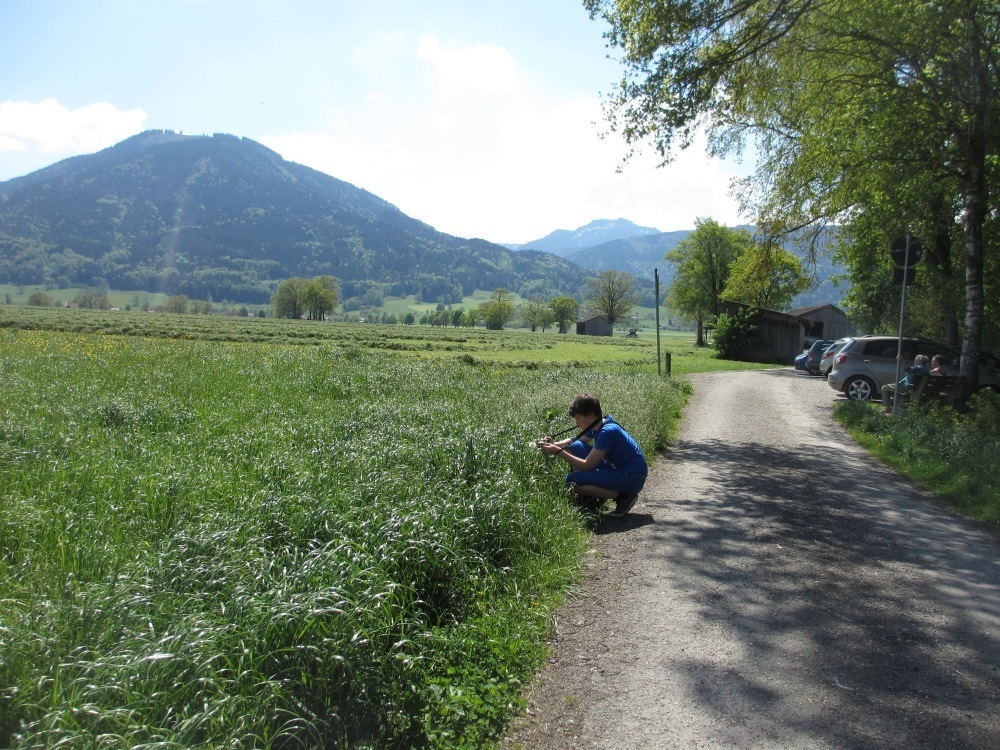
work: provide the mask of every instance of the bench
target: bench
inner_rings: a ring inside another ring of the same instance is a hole
[[[910,403],[914,405],[938,402],[953,406],[957,397],[959,377],[949,375],[924,375],[910,394]]]

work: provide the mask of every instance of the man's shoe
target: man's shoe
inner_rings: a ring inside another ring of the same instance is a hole
[[[619,493],[616,499],[616,505],[615,509],[607,514],[609,517],[616,518],[624,517],[634,505],[638,498],[638,493]]]

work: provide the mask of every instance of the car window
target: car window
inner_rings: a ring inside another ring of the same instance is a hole
[[[946,364],[953,364],[955,360],[955,353],[949,347],[932,342],[922,342],[918,345],[919,353],[925,354],[930,358],[939,355],[943,357]]]
[[[911,361],[919,354],[924,353],[923,349],[919,342],[903,339],[902,354],[904,359]]]
[[[863,354],[869,357],[884,357],[893,358],[896,356],[898,349],[897,341],[882,339],[866,342]]]

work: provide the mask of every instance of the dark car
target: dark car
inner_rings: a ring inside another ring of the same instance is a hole
[[[806,353],[805,368],[810,375],[820,375],[820,365],[823,353],[828,347],[835,343],[835,340],[817,339],[812,345]]]
[[[805,351],[795,357],[794,364],[794,369],[802,371],[806,371],[805,361],[808,353],[809,352]]]

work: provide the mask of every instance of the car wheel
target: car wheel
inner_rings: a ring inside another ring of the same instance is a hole
[[[845,382],[844,391],[847,396],[853,400],[862,401],[868,401],[873,397],[875,389],[874,383],[866,377],[860,376],[856,376]]]
[[[819,370],[815,369],[808,369],[808,374],[813,376],[817,376],[820,374]]]

